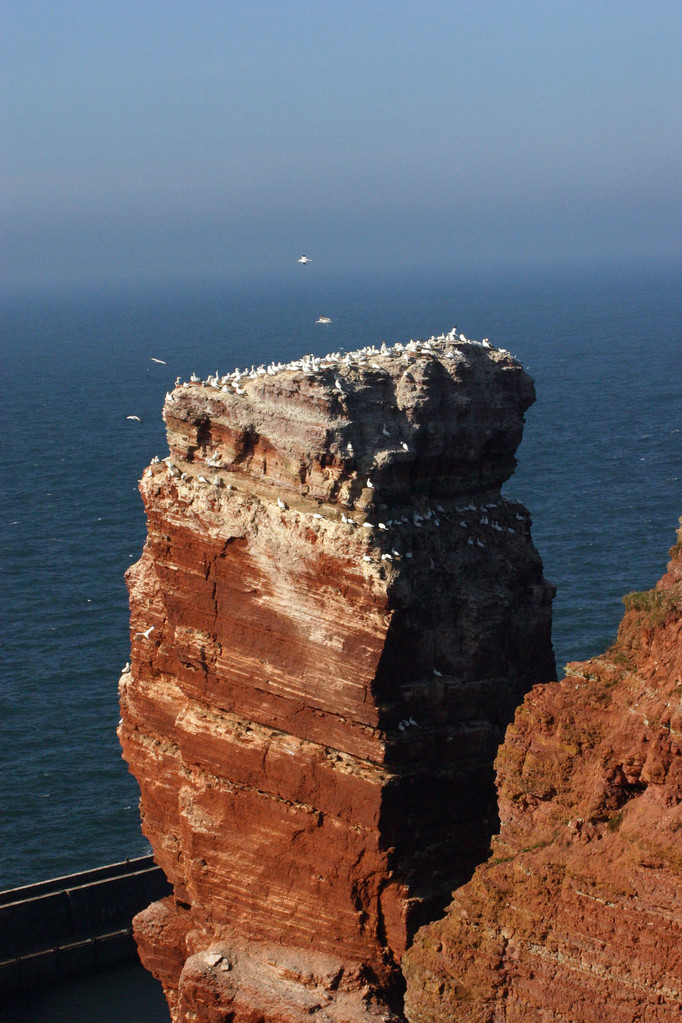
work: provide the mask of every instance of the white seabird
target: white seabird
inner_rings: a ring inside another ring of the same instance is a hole
[[[130,415],[126,416],[127,420],[132,420],[140,422],[142,421],[140,417],[136,415]]]
[[[304,265],[311,261],[306,255],[302,255],[298,260],[298,262]]]
[[[167,363],[163,360],[153,357],[151,357],[150,360],[156,363],[166,365]]]
[[[327,316],[320,315],[315,322],[318,324],[332,324],[333,320]]]
[[[148,640],[152,631],[154,630],[155,626],[153,625],[143,632],[139,632],[135,633],[135,638],[139,637],[143,637]]]

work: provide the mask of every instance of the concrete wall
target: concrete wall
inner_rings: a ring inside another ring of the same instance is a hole
[[[152,902],[170,893],[171,889],[163,873],[149,856],[0,893],[0,992],[53,981],[137,956],[131,926],[133,916]]]

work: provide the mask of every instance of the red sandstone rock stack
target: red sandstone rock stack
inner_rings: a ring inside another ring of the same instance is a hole
[[[141,959],[163,983],[175,1020],[293,1023],[304,1019],[345,1023],[399,1018],[402,984],[399,960],[419,925],[438,914],[486,854],[496,818],[492,763],[506,726],[525,691],[555,675],[550,639],[551,588],[545,583],[524,508],[501,497],[500,488],[513,471],[525,411],[533,399],[533,384],[510,354],[454,336],[302,361],[183,384],[167,397],[164,412],[171,456],[147,468],[140,484],[149,523],[142,559],[128,572],[131,608],[132,664],[121,680],[121,746],[140,787],[143,829],[175,890],[173,897],[153,905],[135,920]]]
[[[518,712],[496,761],[502,833],[494,840],[491,858],[455,896],[446,918],[421,930],[403,964],[408,983],[406,1011],[410,1023],[522,1023],[539,1020],[555,1023],[668,1023],[682,1019],[682,529],[667,573],[652,592],[629,594],[617,641],[607,653],[588,662],[568,664],[565,680],[531,690]]]

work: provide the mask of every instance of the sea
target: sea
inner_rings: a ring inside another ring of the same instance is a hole
[[[605,650],[615,637],[626,593],[651,587],[664,572],[682,510],[682,266],[547,267],[512,271],[365,271],[338,277],[296,262],[276,280],[239,280],[169,287],[136,286],[13,296],[3,302],[0,333],[3,419],[0,449],[0,619],[2,662],[0,681],[0,888],[8,888],[147,853],[150,848],[140,829],[137,786],[121,757],[115,729],[119,718],[117,684],[130,647],[125,570],[139,558],[145,540],[145,519],[137,482],[151,458],[168,454],[160,410],[175,380],[330,351],[429,337],[456,327],[468,337],[488,340],[516,354],[534,380],[538,399],[528,412],[516,471],[503,492],[527,505],[547,578],[556,585],[553,638],[558,667]],[[135,968],[124,968],[30,996],[18,1019],[155,1023],[169,1018],[160,994]],[[334,322],[317,325],[320,314]]]

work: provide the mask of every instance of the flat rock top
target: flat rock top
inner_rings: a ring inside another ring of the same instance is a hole
[[[167,395],[164,411],[172,454],[192,461],[197,448],[220,462],[220,468],[253,474],[252,455],[258,449],[257,475],[267,475],[261,465],[270,450],[280,459],[277,483],[310,488],[306,466],[313,462],[325,469],[333,462],[341,474],[383,473],[383,489],[402,491],[416,486],[416,477],[459,477],[492,451],[499,457],[500,485],[513,471],[513,455],[520,441],[524,412],[534,400],[533,384],[517,360],[506,351],[493,348],[487,340],[471,341],[452,332],[424,341],[365,347],[345,354],[337,352],[318,358],[310,354],[286,364],[278,363],[200,379],[195,376]],[[328,489],[324,487],[312,496],[329,497]]]
[[[173,392],[174,401],[178,401],[183,391],[189,388],[188,396],[196,400],[220,397],[240,419],[272,401],[278,401],[287,394],[299,398],[298,404],[289,409],[292,419],[316,417],[304,409],[307,403],[315,409],[321,400],[337,399],[332,407],[340,419],[346,419],[357,399],[371,400],[371,390],[381,389],[388,382],[408,384],[395,393],[401,406],[410,404],[414,389],[409,384],[429,382],[428,366],[436,361],[446,368],[452,381],[459,385],[474,369],[481,378],[503,368],[523,372],[519,362],[505,350],[494,348],[487,339],[478,342],[450,332],[424,341],[413,341],[377,348],[371,345],[347,353],[335,352],[319,357],[307,355],[287,363],[278,362],[242,370],[238,369],[221,376],[217,373],[202,380],[195,375]],[[210,389],[209,395],[202,393],[202,388]]]

